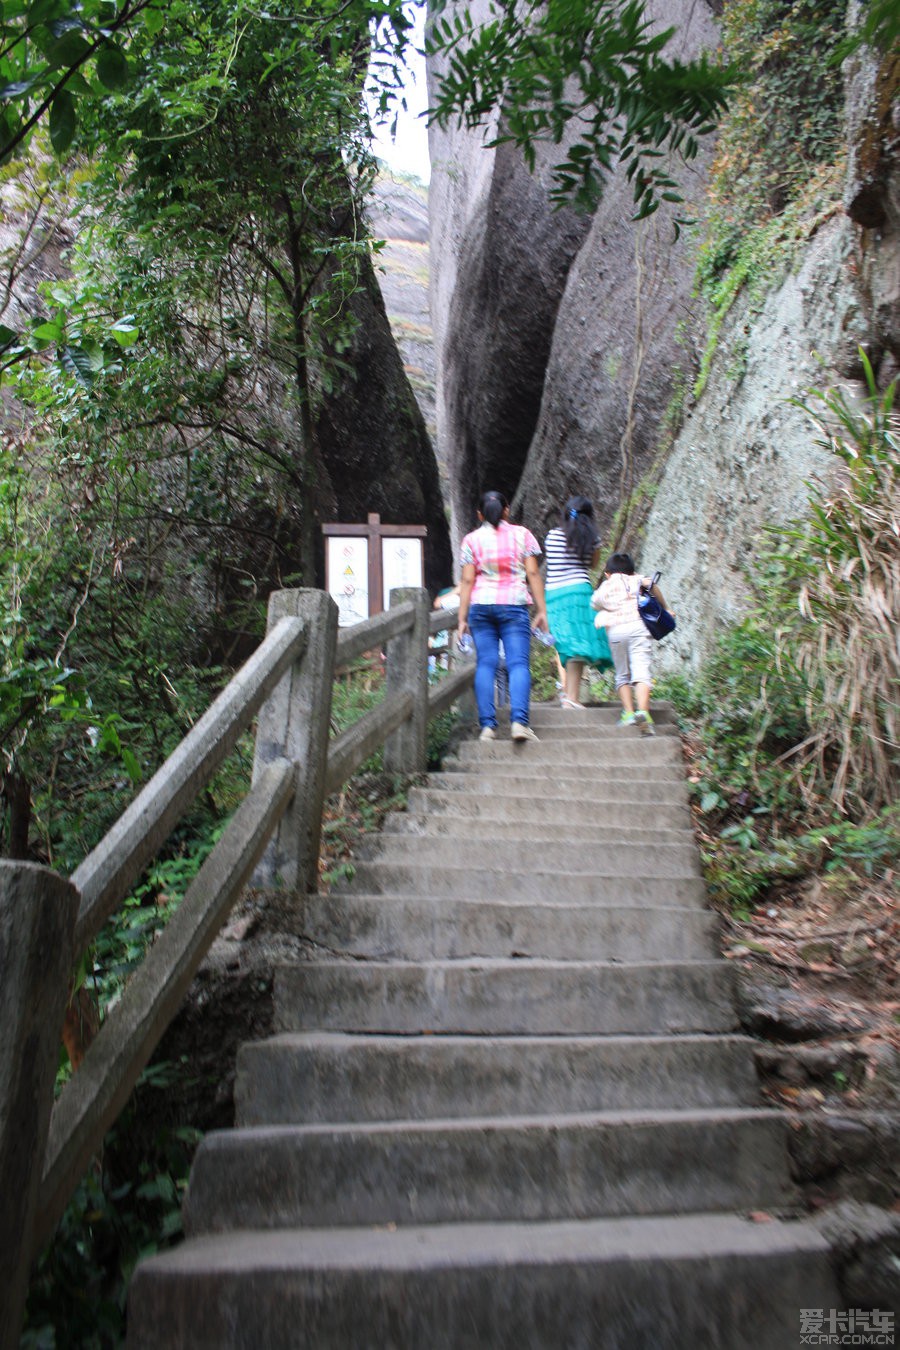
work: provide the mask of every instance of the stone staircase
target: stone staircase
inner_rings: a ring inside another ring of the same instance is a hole
[[[129,1295],[130,1350],[314,1347],[582,1347],[591,1350],[793,1349],[800,1344],[800,1308],[839,1306],[823,1240],[808,1222],[781,1217],[753,1222],[754,1210],[785,1217],[795,1200],[787,1168],[786,1120],[759,1102],[750,1042],[737,1032],[729,966],[719,956],[689,821],[679,739],[664,708],[653,740],[616,726],[614,708],[576,711],[538,706],[532,712],[540,743],[470,742],[391,819],[344,889],[304,900],[298,928],[327,955],[280,970],[275,988],[278,1036],[242,1049],[236,1090],[238,1129],[207,1136],[195,1159],[185,1211],[187,1243],[138,1267]]]

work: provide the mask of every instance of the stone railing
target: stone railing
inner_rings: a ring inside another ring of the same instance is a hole
[[[350,629],[337,630],[337,607],[324,591],[279,591],[270,598],[267,635],[261,645],[69,881],[38,865],[0,861],[0,1302],[0,1350],[17,1347],[31,1261],[52,1233],[69,1199],[185,996],[194,975],[247,881],[305,891],[316,890],[323,802],[382,744],[386,770],[409,775],[425,770],[427,722],[469,690],[474,674],[470,664],[428,685],[428,636],[454,625],[454,616],[430,610],[426,591],[393,591],[390,610]],[[254,768],[249,792],[115,1006],[110,1009],[80,1068],[53,1101],[59,1046],[70,975],[76,963],[255,717],[257,721]],[[331,701],[335,670],[373,649],[385,652],[385,695],[381,703],[340,735],[330,738]]]

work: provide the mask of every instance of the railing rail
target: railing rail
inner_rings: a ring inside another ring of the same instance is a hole
[[[177,1011],[196,972],[252,872],[293,791],[293,768],[286,760],[274,762],[251,789],[121,997],[107,1015],[78,1072],[67,1083],[53,1108],[33,1239],[35,1250],[40,1250],[60,1218],[71,1193],[121,1110],[159,1041]]]
[[[78,867],[71,878],[81,895],[75,935],[76,959],[97,933],[194,800],[232,750],[286,670],[303,652],[307,639],[302,620],[284,618],[270,631],[257,651],[240,670],[92,852]]]
[[[258,885],[284,884],[302,892],[316,889],[322,804],[379,746],[384,745],[386,769],[411,774],[425,770],[426,724],[472,687],[472,667],[453,672],[433,687],[427,683],[428,636],[453,626],[452,614],[430,612],[424,591],[394,591],[390,611],[338,633],[336,605],[324,592],[290,591],[270,598],[268,636],[68,882],[49,870],[29,864],[0,863],[0,962],[5,1035],[0,1041],[0,1302],[12,1314],[0,1321],[0,1350],[16,1348],[30,1261],[52,1232],[70,1196],[172,1019],[194,975],[251,874]],[[81,1066],[51,1106],[67,980],[76,958],[86,948],[256,716],[257,722],[253,783],[248,794],[92,1043]],[[387,690],[381,703],[328,743],[334,670],[366,652],[384,649]],[[39,960],[52,932],[53,961]]]
[[[325,782],[325,796],[335,792],[375,750],[385,743],[387,737],[410,716],[413,706],[413,695],[408,691],[398,691],[388,695],[374,708],[365,714],[333,741],[329,753]]]
[[[456,611],[440,610],[431,612],[428,622],[428,629],[429,637],[441,632],[451,630],[456,627]]]
[[[353,626],[339,631],[336,644],[335,661],[338,666],[345,665],[363,654],[377,649],[394,637],[412,627],[416,608],[411,602],[403,602],[391,609]]]

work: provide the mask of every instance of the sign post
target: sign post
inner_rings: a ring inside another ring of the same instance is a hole
[[[382,524],[379,513],[369,513],[367,524],[326,524],[322,526],[326,549],[326,588],[339,606],[338,626],[349,626],[388,609],[390,590],[402,588],[422,588],[424,584],[423,540],[427,533],[426,526]]]

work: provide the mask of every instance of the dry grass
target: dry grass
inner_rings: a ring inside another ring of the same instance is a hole
[[[882,394],[878,393],[870,365],[865,361],[870,396],[858,401],[842,389],[812,394],[801,404],[818,425],[821,443],[838,457],[842,466],[831,488],[813,488],[809,521],[784,535],[785,582],[797,596],[792,615],[776,633],[778,675],[803,680],[809,735],[783,758],[808,799],[825,793],[839,809],[865,820],[896,798],[900,768],[900,494],[900,421],[893,409],[897,380]]]

